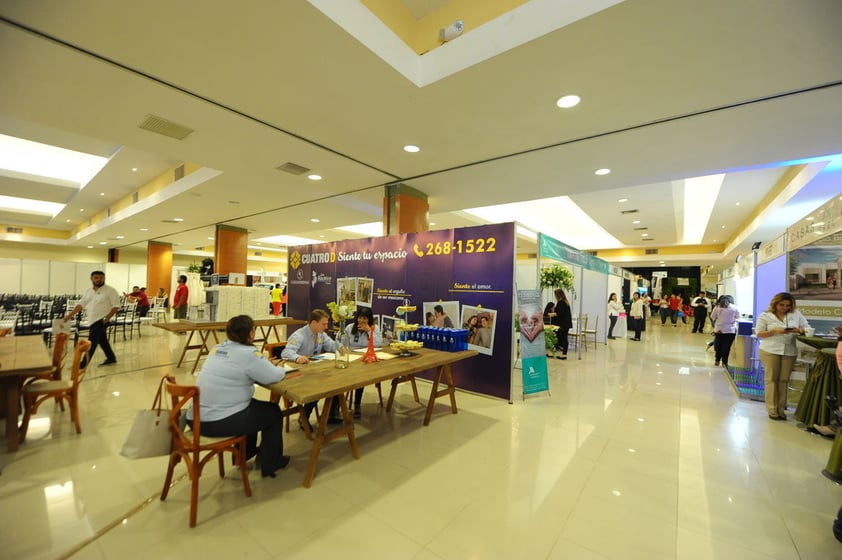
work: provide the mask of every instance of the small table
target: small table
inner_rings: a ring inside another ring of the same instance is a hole
[[[6,427],[7,449],[10,453],[18,450],[19,443],[18,416],[20,412],[20,383],[22,378],[37,372],[49,369],[52,364],[51,358],[42,337],[38,335],[31,336],[12,336],[0,337],[0,391],[4,391],[6,396]]]
[[[176,367],[181,367],[187,352],[194,349],[199,351],[194,363],[191,373],[195,373],[201,358],[209,353],[208,339],[212,335],[216,344],[220,343],[215,331],[225,329],[227,322],[223,321],[190,321],[182,319],[178,321],[163,323],[154,323],[153,326],[173,333],[189,333]],[[261,353],[269,341],[270,336],[274,335],[277,341],[282,341],[276,327],[283,325],[305,325],[306,321],[283,317],[275,317],[266,319],[255,319],[254,323],[257,330],[255,343],[262,342]],[[197,332],[199,336],[198,343],[193,344],[193,337]]]
[[[311,487],[315,474],[322,444],[347,435],[353,457],[357,460],[360,456],[348,406],[346,394],[354,389],[391,380],[392,384],[387,410],[391,408],[398,383],[413,380],[416,374],[432,369],[436,370],[423,424],[429,426],[436,398],[449,395],[452,413],[457,414],[454,385],[450,368],[451,364],[477,355],[478,351],[445,352],[421,348],[413,351],[416,355],[406,358],[395,358],[368,364],[358,360],[350,363],[348,368],[338,370],[331,359],[300,366],[302,374],[268,386],[274,400],[285,397],[298,404],[299,411],[304,404],[324,399],[323,406],[303,484],[307,488]],[[333,398],[338,400],[344,423],[327,433],[327,421]],[[438,390],[442,381],[447,385],[446,389]]]

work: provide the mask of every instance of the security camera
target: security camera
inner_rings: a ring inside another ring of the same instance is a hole
[[[460,19],[456,19],[454,23],[447,27],[439,30],[439,40],[447,42],[452,40],[459,36],[463,33],[464,29],[464,22]]]

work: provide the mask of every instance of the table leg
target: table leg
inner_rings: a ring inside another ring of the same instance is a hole
[[[320,451],[323,444],[343,436],[347,436],[351,447],[353,457],[359,460],[360,454],[354,431],[354,426],[344,392],[338,395],[325,398],[324,404],[317,428],[303,485],[309,489],[314,479]],[[343,425],[327,434],[327,423],[333,399],[338,399],[343,418]]]
[[[190,343],[192,340],[195,331],[191,330],[183,348],[178,362],[176,368],[181,367],[182,363],[189,348],[190,350]]]
[[[7,452],[14,452],[18,450],[19,442],[18,416],[20,411],[20,396],[19,389],[20,377],[12,375],[0,378],[0,380],[5,387],[6,399],[6,426]]]
[[[194,363],[191,373],[195,373],[199,362],[203,356],[209,355],[209,350],[207,342],[208,338],[212,334],[217,344],[219,343],[215,331],[209,330],[200,330],[199,333],[201,341],[201,345],[197,346],[199,350],[198,354]]]
[[[433,383],[424,421],[424,426],[429,425],[436,399],[447,394],[450,395],[452,413],[457,415],[458,411],[455,398],[455,389],[449,364],[438,367]],[[440,382],[443,374],[448,388],[441,390],[437,390]]]

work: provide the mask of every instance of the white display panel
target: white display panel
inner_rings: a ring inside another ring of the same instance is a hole
[[[6,293],[19,294],[21,286],[21,263],[20,259],[0,259],[0,293]]]
[[[77,263],[58,261],[50,261],[50,273],[48,290],[48,294],[53,296],[60,295],[75,295],[81,293],[81,290],[76,287],[76,277]]]
[[[50,262],[45,260],[22,259],[21,264],[21,283],[22,293],[37,295],[43,295],[48,293],[49,287]]]

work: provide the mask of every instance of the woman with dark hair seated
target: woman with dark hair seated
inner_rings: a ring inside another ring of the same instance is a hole
[[[383,339],[379,328],[375,323],[373,313],[371,309],[366,307],[359,307],[357,311],[353,322],[345,328],[350,341],[350,349],[368,348],[369,340],[373,337],[374,346],[380,348],[383,344]],[[361,418],[361,413],[360,409],[364,388],[355,389],[354,400],[354,405],[353,418]]]
[[[283,455],[283,430],[281,410],[277,404],[253,398],[255,383],[266,385],[280,381],[285,377],[284,369],[275,366],[253,347],[255,332],[253,319],[246,315],[240,315],[230,319],[226,326],[227,340],[217,346],[211,351],[199,373],[196,384],[200,390],[201,434],[213,437],[228,437],[247,434],[247,459],[257,455],[263,477],[275,477],[275,471],[286,467],[291,458]],[[192,408],[187,414],[187,423],[192,425]],[[261,444],[257,448],[257,432],[261,432]]]

